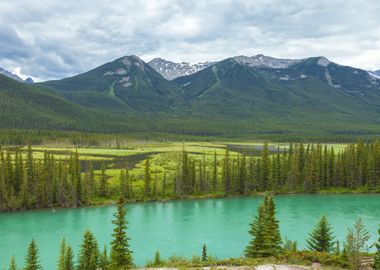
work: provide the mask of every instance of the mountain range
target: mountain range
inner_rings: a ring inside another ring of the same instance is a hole
[[[86,131],[131,132],[135,131],[177,133],[196,135],[237,136],[254,136],[254,134],[276,134],[284,136],[313,135],[367,135],[380,133],[380,80],[377,73],[337,64],[330,61],[324,57],[314,57],[302,59],[279,59],[262,55],[251,56],[238,56],[212,63],[201,63],[195,66],[185,63],[176,63],[157,58],[147,64],[136,56],[126,56],[105,64],[87,72],[68,78],[34,84],[33,87],[3,79],[0,82],[0,94],[4,95],[4,80],[13,91],[36,91],[39,95],[46,94],[64,107],[71,107],[69,111],[56,112],[47,102],[39,115],[56,115],[57,125],[52,123],[49,128],[55,129],[58,125],[63,129]],[[12,128],[31,128],[28,119],[34,115],[30,112],[22,114],[19,121],[12,121]],[[3,110],[16,118],[20,114],[17,106]],[[7,127],[8,121],[3,121],[3,127]],[[18,95],[21,103],[23,94]],[[27,102],[33,102],[33,98]]]
[[[34,83],[33,79],[29,77],[27,79],[23,80],[22,78],[15,74],[0,67],[0,74],[1,74],[10,78],[17,81],[21,82],[30,83]]]

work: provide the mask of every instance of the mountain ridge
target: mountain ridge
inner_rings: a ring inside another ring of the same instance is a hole
[[[88,110],[99,113],[98,118],[106,122],[110,130],[118,130],[122,132],[140,131],[222,136],[230,134],[271,134],[324,134],[369,134],[380,132],[380,80],[363,70],[337,64],[324,57],[314,57],[302,59],[279,59],[262,55],[250,57],[243,56],[231,57],[215,63],[192,74],[168,80],[147,63],[133,55],[119,58],[78,75],[64,79],[34,84],[38,87],[74,104],[83,110]]]

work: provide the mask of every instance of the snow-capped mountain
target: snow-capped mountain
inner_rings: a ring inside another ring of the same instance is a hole
[[[203,62],[195,64],[191,64],[186,62],[177,63],[173,62],[160,58],[155,58],[149,62],[147,63],[165,78],[169,80],[172,80],[178,77],[180,77],[190,75],[206,68],[214,64],[214,62]]]
[[[20,82],[30,83],[34,83],[33,79],[29,78],[28,78],[25,80],[24,80],[17,75],[2,68],[0,68],[0,74],[4,75],[10,78]]]
[[[376,70],[378,71],[368,71],[369,75],[370,75],[375,78],[380,79],[380,70]]]
[[[233,59],[241,64],[243,64],[252,67],[262,67],[278,69],[285,69],[290,67],[290,66],[300,62],[303,60],[295,59],[280,59],[267,56],[266,56],[262,54],[257,54],[259,55],[251,56],[252,57],[244,56],[237,56],[233,57]]]

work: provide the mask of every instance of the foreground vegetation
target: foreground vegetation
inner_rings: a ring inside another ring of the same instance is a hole
[[[244,250],[244,257],[219,260],[208,254],[206,245],[202,249],[201,256],[194,256],[190,259],[175,256],[167,259],[162,259],[158,250],[153,260],[147,262],[146,267],[175,267],[182,268],[220,266],[252,266],[269,263],[282,263],[308,265],[315,262],[325,265],[355,270],[361,269],[362,258],[374,258],[372,266],[376,270],[380,270],[380,228],[379,232],[379,240],[375,243],[376,249],[374,254],[368,254],[370,235],[359,218],[348,232],[345,243],[341,246],[339,242],[334,241],[333,229],[329,225],[327,217],[322,217],[307,239],[308,250],[297,250],[297,243],[289,240],[282,241],[279,229],[279,223],[276,217],[275,203],[273,197],[267,193],[257,211],[258,212],[250,226],[249,232],[251,240]],[[133,262],[133,253],[129,245],[129,238],[127,232],[126,210],[122,197],[118,202],[113,221],[114,226],[112,237],[110,255],[107,251],[106,245],[101,253],[95,236],[90,231],[86,231],[76,259],[71,248],[63,238],[56,266],[58,270],[94,270],[98,269],[105,270],[130,269],[136,267]],[[42,269],[39,260],[38,248],[36,243],[33,239],[29,246],[23,269],[28,270]],[[12,257],[9,269],[14,270],[18,268],[14,257]]]
[[[317,144],[294,144],[270,145],[266,143],[253,152],[251,147],[241,149],[241,145],[196,144],[185,146],[180,144],[172,145],[169,149],[160,144],[130,149],[103,149],[105,156],[101,156],[92,148],[82,148],[73,151],[61,148],[34,148],[30,146],[23,148],[16,147],[0,149],[0,211],[50,207],[74,207],[111,202],[121,196],[129,201],[156,200],[163,200],[181,198],[249,195],[270,191],[275,193],[380,192],[380,142],[375,141],[370,143],[360,142],[343,147]],[[123,158],[139,154],[144,157],[132,167],[128,167],[127,161],[123,160],[118,168],[113,168],[112,158]]]

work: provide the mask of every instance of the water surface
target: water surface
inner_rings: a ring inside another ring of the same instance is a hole
[[[173,254],[188,256],[196,254],[200,255],[204,242],[207,246],[209,253],[221,258],[242,256],[244,247],[249,242],[248,227],[262,197],[237,198],[174,201],[161,203],[141,203],[128,205],[129,234],[131,238],[131,246],[134,253],[135,263],[141,266],[149,259],[153,258],[155,251],[159,250],[164,258]],[[40,251],[41,262],[45,269],[55,269],[59,248],[59,242],[63,236],[77,253],[83,234],[86,229],[93,231],[102,247],[110,241],[112,229],[111,221],[114,210],[114,206],[102,206],[77,209],[71,209],[43,210],[0,214],[0,269],[8,265],[11,256],[15,254],[19,267],[23,266],[27,245],[33,237],[36,241]],[[343,241],[348,229],[358,217],[362,217],[371,234],[375,237],[380,222],[380,195],[282,195],[275,198],[282,236],[292,240],[297,240],[300,248],[305,247],[305,238],[318,220],[323,215],[327,215],[333,227],[337,239]],[[373,236],[371,242],[376,241]]]

